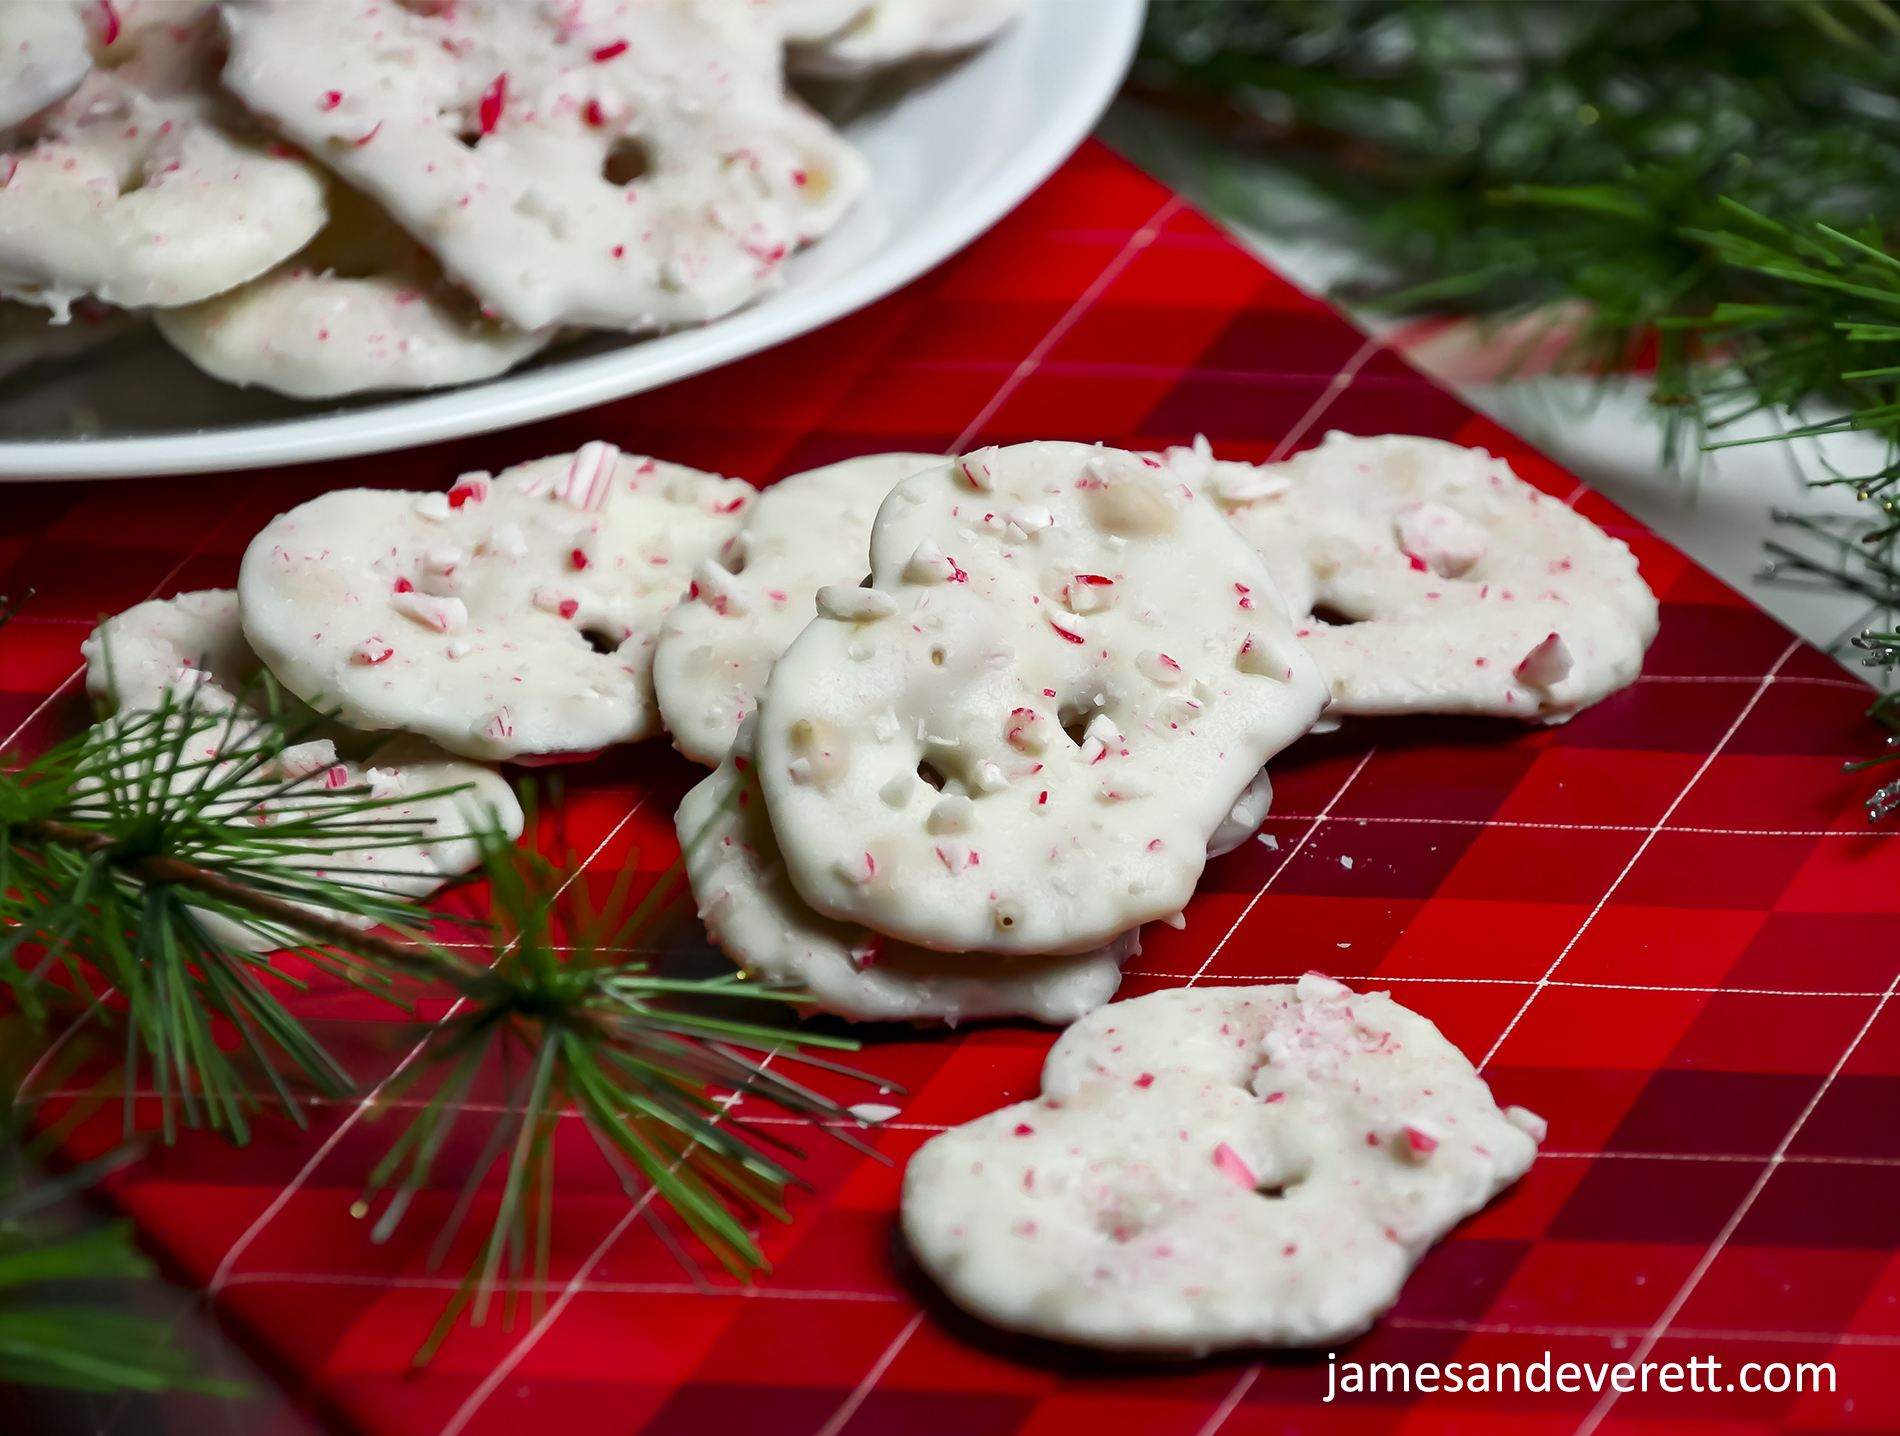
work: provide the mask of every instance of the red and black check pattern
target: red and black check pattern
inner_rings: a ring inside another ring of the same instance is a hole
[[[1182,931],[1153,927],[1123,989],[1283,979],[1315,967],[1393,995],[1436,1021],[1489,1075],[1499,1096],[1550,1118],[1548,1149],[1525,1180],[1430,1255],[1387,1320],[1343,1355],[1368,1360],[1682,1360],[1833,1362],[1835,1394],[1380,1396],[1324,1404],[1325,1360],[1279,1355],[1143,1370],[1001,1339],[956,1316],[917,1282],[893,1239],[898,1173],[827,1143],[802,1167],[815,1189],[766,1240],[776,1270],[753,1287],[685,1273],[579,1132],[567,1139],[547,1313],[457,1330],[424,1376],[407,1369],[454,1283],[424,1271],[430,1225],[451,1199],[437,1192],[387,1247],[348,1212],[390,1131],[353,1102],[322,1111],[310,1132],[270,1118],[247,1151],[194,1135],[123,1175],[115,1194],[174,1272],[210,1291],[220,1316],[338,1429],[421,1436],[568,1428],[608,1436],[1156,1433],[1896,1430],[1900,1416],[1900,955],[1900,842],[1865,825],[1841,759],[1871,750],[1866,690],[1574,480],[1247,257],[1197,213],[1091,146],[989,236],[909,289],[801,341],[672,388],[514,433],[347,464],[205,479],[7,488],[0,589],[38,595],[0,642],[0,732],[34,743],[78,720],[76,644],[97,616],[159,592],[231,582],[247,537],[279,509],[343,484],[425,487],[593,439],[761,481],[856,453],[1060,437],[1153,448],[1207,434],[1224,456],[1259,460],[1316,442],[1326,429],[1424,434],[1487,447],[1630,543],[1663,603],[1662,629],[1639,683],[1558,729],[1479,720],[1363,721],[1300,743],[1277,763],[1270,836],[1212,864]],[[865,1063],[909,1090],[881,1145],[898,1163],[932,1132],[1033,1092],[1050,1032],[998,1022],[958,1031],[873,1033]],[[662,869],[676,855],[669,816],[695,771],[656,742],[571,773],[564,834],[598,868]],[[300,1008],[369,1081],[409,1059],[417,1034],[358,997],[319,989]]]

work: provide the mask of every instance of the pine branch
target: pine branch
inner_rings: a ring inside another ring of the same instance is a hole
[[[226,1020],[285,1110],[301,1121],[301,1110],[274,1057],[321,1090],[339,1097],[354,1083],[263,981],[290,977],[211,928],[207,914],[283,940],[321,968],[388,996],[405,979],[455,994],[454,1014],[430,1034],[426,1058],[384,1089],[378,1111],[422,1086],[434,1089],[373,1173],[357,1214],[390,1193],[371,1239],[386,1241],[431,1179],[477,1081],[499,1072],[507,1101],[435,1242],[431,1266],[446,1260],[487,1173],[503,1165],[503,1197],[464,1282],[417,1361],[426,1361],[466,1307],[482,1322],[498,1290],[510,1310],[530,1264],[536,1306],[543,1300],[552,1234],[555,1129],[579,1119],[643,1210],[666,1205],[735,1277],[765,1267],[751,1226],[766,1216],[785,1220],[784,1192],[800,1180],[780,1159],[804,1154],[734,1110],[745,1101],[763,1101],[874,1157],[848,1130],[872,1125],[780,1070],[789,1061],[874,1084],[874,1079],[814,1055],[814,1049],[856,1050],[856,1043],[793,1028],[788,1007],[809,995],[750,983],[738,972],[701,980],[669,976],[623,955],[664,945],[671,923],[692,920],[681,861],[634,903],[632,867],[622,869],[604,906],[594,907],[584,873],[556,866],[492,830],[476,834],[492,908],[486,964],[426,938],[426,912],[413,903],[313,872],[312,855],[421,842],[426,826],[389,819],[388,802],[360,790],[327,790],[284,770],[283,757],[310,729],[291,725],[268,679],[261,699],[218,714],[201,710],[194,693],[168,698],[158,712],[117,718],[0,776],[0,974],[35,1024],[61,1006],[104,1013],[113,994],[124,1003],[126,1135],[141,1052],[150,1065],[171,1140],[175,1110],[243,1142],[257,1098],[239,1067],[212,1038],[211,1023]],[[754,1020],[739,1010],[763,1002],[787,1021]],[[81,1363],[70,1379],[107,1378]],[[0,1326],[0,1371],[11,1349]]]
[[[579,1120],[639,1206],[662,1202],[735,1277],[767,1266],[748,1224],[768,1216],[784,1221],[783,1193],[801,1181],[765,1148],[796,1157],[804,1153],[734,1114],[741,1102],[759,1099],[883,1160],[847,1130],[869,1126],[838,1103],[795,1081],[772,1064],[803,1062],[868,1083],[876,1080],[812,1055],[809,1048],[855,1050],[854,1042],[728,1015],[725,1007],[809,1000],[802,992],[760,986],[735,973],[710,979],[672,979],[619,955],[664,938],[670,923],[692,918],[681,862],[664,872],[640,902],[631,902],[632,869],[623,869],[603,906],[593,907],[583,876],[516,847],[490,849],[484,870],[495,905],[492,962],[462,965],[444,975],[464,1002],[429,1038],[429,1060],[384,1090],[377,1111],[386,1111],[433,1077],[436,1086],[372,1172],[353,1213],[365,1218],[382,1201],[371,1240],[389,1241],[421,1192],[431,1186],[451,1135],[472,1113],[469,1094],[483,1073],[501,1076],[505,1096],[428,1257],[431,1271],[445,1263],[478,1191],[498,1164],[504,1173],[500,1202],[456,1293],[414,1361],[426,1365],[465,1310],[481,1325],[499,1291],[509,1314],[525,1279],[537,1317],[545,1300],[555,1180],[554,1135],[562,1120]]]

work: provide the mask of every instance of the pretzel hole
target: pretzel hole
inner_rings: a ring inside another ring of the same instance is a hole
[[[648,175],[654,168],[652,152],[645,142],[633,136],[622,136],[614,141],[609,149],[602,167],[602,177],[609,183],[618,187],[624,187]]]
[[[1349,626],[1363,621],[1322,602],[1314,606],[1311,613],[1312,618],[1330,626]]]
[[[599,626],[587,626],[580,629],[581,635],[595,652],[602,654],[611,654],[618,650],[619,641],[614,634]]]
[[[1093,710],[1087,708],[1076,710],[1064,708],[1058,712],[1058,720],[1064,732],[1078,748],[1084,743],[1086,727],[1093,715]]]
[[[943,666],[946,659],[946,650],[941,646],[934,646],[931,650],[931,660],[934,666]]]
[[[942,791],[946,783],[946,779],[942,773],[927,761],[920,761],[917,768],[918,777],[935,790]]]

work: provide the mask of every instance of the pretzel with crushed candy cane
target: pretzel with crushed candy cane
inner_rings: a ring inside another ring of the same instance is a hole
[[[1556,723],[1634,681],[1658,625],[1658,606],[1627,546],[1564,504],[1519,479],[1502,458],[1444,441],[1404,436],[1356,437],[1334,432],[1319,446],[1278,464],[1255,466],[1214,460],[1206,445],[1170,450],[1166,459],[1177,472],[1210,488],[1229,518],[1264,555],[1303,642],[1327,678],[1330,715],[1452,711]]]
[[[759,775],[793,885],[816,911],[940,951],[1084,952],[1143,922],[1176,915],[1194,892],[1212,837],[1273,754],[1309,729],[1325,699],[1317,670],[1293,637],[1264,564],[1208,501],[1156,460],[1096,446],[1051,442],[980,451],[904,479],[881,506],[870,547],[871,588],[821,588],[817,617],[779,660],[760,706]]]
[[[429,8],[372,0],[352,6],[352,24],[339,27],[327,7],[302,0],[248,0],[224,8],[232,55],[222,78],[233,92],[347,181],[375,198],[496,315],[530,332],[561,322],[634,332],[711,321],[778,284],[786,257],[836,224],[864,187],[867,167],[848,143],[784,93],[776,66],[682,6],[614,0],[471,0]]]
[[[1430,1246],[1530,1167],[1547,1126],[1525,1108],[1500,1109],[1469,1061],[1429,1021],[1380,994],[1360,994],[1312,972],[1290,985],[1176,988],[1102,1008],[1064,1032],[1044,1062],[1041,1098],[1006,1107],[931,1139],[907,1164],[901,1221],[912,1252],[959,1305],[1003,1328],[1103,1348],[1189,1354],[1256,1345],[1313,1346],[1358,1334],[1397,1299],[1404,1279]]]
[[[689,584],[693,568],[732,541],[756,492],[750,485],[591,443],[572,454],[537,460],[495,475],[467,474],[447,492],[335,491],[277,517],[254,538],[244,557],[238,585],[246,635],[272,671],[293,692],[361,729],[405,728],[453,752],[489,760],[574,757],[647,736],[657,728],[650,662],[661,619]]]

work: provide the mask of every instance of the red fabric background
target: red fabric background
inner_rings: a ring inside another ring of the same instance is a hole
[[[1900,846],[1857,807],[1873,780],[1841,775],[1841,760],[1873,749],[1865,689],[1611,506],[1255,262],[1167,192],[1091,145],[988,237],[902,293],[798,342],[660,392],[501,435],[349,463],[197,479],[8,487],[0,591],[38,595],[0,640],[0,733],[30,745],[80,720],[77,644],[97,617],[156,594],[232,582],[246,540],[269,516],[323,489],[358,484],[424,488],[594,439],[761,481],[855,453],[1061,437],[1153,448],[1207,433],[1223,456],[1258,460],[1316,442],[1325,430],[1419,433],[1487,447],[1630,543],[1663,603],[1663,627],[1638,684],[1557,729],[1472,720],[1359,721],[1296,745],[1275,764],[1274,837],[1212,863],[1181,932],[1153,926],[1123,993],[1188,982],[1278,981],[1316,966],[1425,1012],[1485,1070],[1499,1096],[1550,1118],[1548,1147],[1528,1177],[1429,1256],[1393,1313],[1341,1357],[1371,1360],[1722,1361],[1833,1362],[1839,1390],[1828,1394],[1385,1395],[1327,1402],[1324,1355],[1249,1355],[1147,1370],[1009,1342],[960,1319],[914,1282],[893,1239],[896,1172],[825,1143],[802,1168],[815,1187],[766,1238],[776,1271],[752,1287],[688,1278],[579,1136],[564,1149],[551,1315],[457,1330],[425,1376],[406,1369],[454,1284],[422,1270],[439,1192],[382,1248],[347,1211],[393,1131],[348,1102],[319,1110],[310,1132],[267,1117],[248,1150],[195,1134],[121,1175],[115,1195],[176,1274],[213,1289],[218,1315],[337,1429],[422,1436],[573,1429],[597,1436],[1154,1433],[1895,1430],[1900,1420],[1900,956]],[[899,1162],[934,1131],[1030,1093],[1051,1034],[1027,1023],[983,1023],[958,1031],[876,1033],[864,1063],[909,1088],[880,1146]],[[672,862],[671,810],[697,771],[656,742],[570,772],[565,834],[599,869]],[[387,1072],[415,1039],[382,1009],[319,990],[300,1009],[367,1081]],[[110,1141],[113,1122],[82,1129],[76,1147]]]

